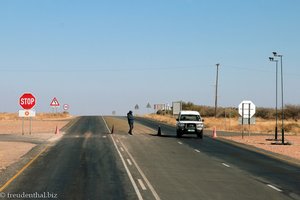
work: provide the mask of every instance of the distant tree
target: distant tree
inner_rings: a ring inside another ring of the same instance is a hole
[[[284,111],[285,115],[285,118],[289,118],[293,119],[297,121],[300,117],[300,105],[295,105],[287,104],[285,107]]]
[[[146,106],[146,108],[151,108],[151,106],[149,102]]]
[[[137,103],[134,108],[136,110],[140,109],[139,108],[139,105]]]

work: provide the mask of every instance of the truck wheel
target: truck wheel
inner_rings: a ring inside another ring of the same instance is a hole
[[[177,135],[176,135],[179,139],[182,135],[180,131],[179,131],[177,131]]]
[[[202,131],[197,133],[197,137],[201,139],[203,139],[203,129]]]

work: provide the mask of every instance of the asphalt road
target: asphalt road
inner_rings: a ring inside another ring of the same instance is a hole
[[[3,190],[6,196],[10,194],[49,194],[51,199],[71,199],[164,199],[168,200],[195,199],[230,200],[253,199],[257,200],[262,199],[299,199],[300,169],[290,165],[271,158],[205,137],[201,140],[193,136],[184,137],[179,139],[175,137],[175,128],[161,124],[163,137],[154,136],[159,123],[137,118],[136,122],[153,128],[153,135],[135,131],[133,137],[122,131],[117,131],[113,134],[109,134],[106,124],[102,117],[82,117],[67,130],[67,134],[54,146],[50,147],[44,152]]]
[[[3,191],[8,198],[8,194],[31,194],[50,195],[50,199],[55,199],[54,196],[59,197],[56,199],[77,199],[79,200],[88,199],[92,200],[97,199],[136,199],[136,195],[115,148],[110,140],[107,136],[108,131],[101,117],[82,117],[66,132],[68,132],[56,145],[50,148],[44,153],[6,188]]]

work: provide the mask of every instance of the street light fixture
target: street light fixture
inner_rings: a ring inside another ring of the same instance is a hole
[[[284,144],[284,109],[283,92],[284,94],[283,87],[283,66],[282,62],[283,64],[282,59],[283,55],[278,54],[277,52],[273,52],[274,57],[278,57],[280,58],[281,68],[281,91],[282,107],[282,144]]]
[[[276,62],[276,120],[275,135],[275,141],[277,141],[278,137],[278,60],[275,60],[274,57],[269,57],[269,60],[272,62]]]

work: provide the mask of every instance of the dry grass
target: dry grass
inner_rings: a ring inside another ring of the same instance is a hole
[[[60,119],[64,119],[69,118],[72,116],[67,113],[37,113],[36,117],[33,118],[36,120],[49,120],[54,119],[52,120]],[[22,119],[18,116],[18,113],[0,113],[0,120],[18,120]]]
[[[242,126],[238,124],[238,118],[221,118],[207,117],[209,118],[204,118],[204,122],[206,129],[211,129],[214,127],[218,128],[217,129],[217,130],[238,132],[242,130]],[[250,126],[250,130],[251,132],[260,133],[274,133],[275,125],[276,124],[275,120],[267,120],[259,118],[256,118],[256,124]],[[286,133],[292,135],[299,135],[300,131],[300,123],[293,120],[285,120],[284,123]],[[157,120],[168,124],[175,125],[176,123],[176,118],[172,116],[166,115],[149,114],[144,116],[144,117]],[[278,125],[278,129],[280,133],[281,128],[281,124],[279,120]],[[248,125],[245,125],[244,128],[245,131],[248,131],[249,127]]]

